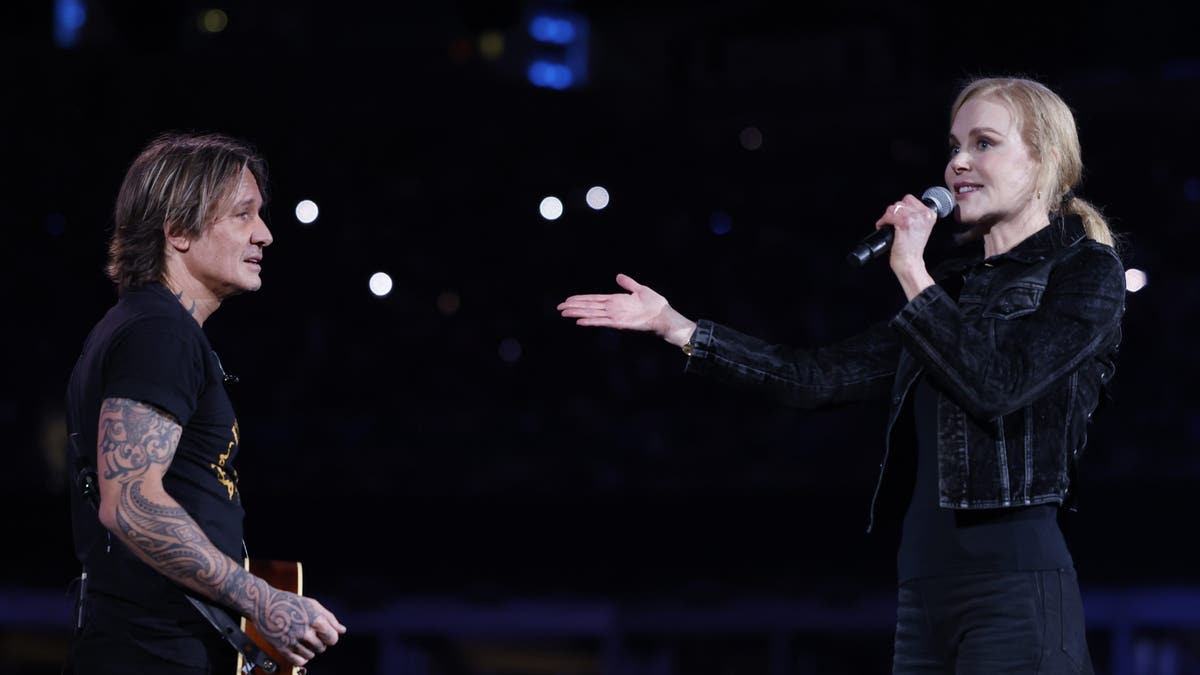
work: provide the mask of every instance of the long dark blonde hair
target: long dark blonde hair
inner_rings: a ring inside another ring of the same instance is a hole
[[[196,239],[222,214],[226,202],[235,194],[244,171],[251,171],[266,202],[266,163],[248,143],[220,134],[199,134],[168,132],[153,139],[131,164],[120,187],[114,211],[114,229],[110,242],[106,270],[109,277],[122,291],[162,279],[165,265],[165,225],[171,234]]]
[[[994,98],[1007,106],[1018,121],[1022,138],[1040,165],[1037,189],[1045,198],[1050,213],[1061,212],[1081,216],[1087,237],[1111,247],[1117,246],[1116,237],[1097,207],[1074,194],[1082,179],[1083,168],[1080,143],[1074,115],[1063,99],[1043,84],[1029,79],[1010,77],[974,79],[964,86],[951,107],[950,115],[951,123],[963,105],[970,99],[985,97]]]

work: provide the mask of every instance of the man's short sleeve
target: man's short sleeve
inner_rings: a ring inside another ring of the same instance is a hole
[[[150,404],[172,414],[181,425],[186,425],[194,412],[204,383],[204,349],[197,337],[178,322],[167,319],[150,318],[134,322],[114,343],[106,360],[102,398],[126,398]]]

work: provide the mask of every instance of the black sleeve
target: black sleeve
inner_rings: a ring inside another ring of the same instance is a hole
[[[1109,248],[1095,245],[1068,259],[1052,273],[1036,311],[1012,320],[1014,328],[1006,341],[992,343],[988,319],[967,320],[944,288],[934,284],[914,297],[891,322],[906,346],[970,414],[980,419],[995,419],[1028,405],[1054,383],[1109,344],[1124,312],[1125,280],[1121,261]]]
[[[685,365],[685,372],[710,376],[719,381],[741,387],[759,390],[786,405],[806,408],[886,397],[896,372],[900,351],[900,341],[884,322],[878,323],[861,334],[813,350],[772,344],[708,320],[700,320],[690,342],[692,354]]]
[[[175,320],[150,318],[134,322],[115,340],[105,361],[104,380],[102,398],[126,398],[150,404],[173,415],[181,425],[186,425],[194,412],[204,383],[204,348],[193,332],[187,330]]]

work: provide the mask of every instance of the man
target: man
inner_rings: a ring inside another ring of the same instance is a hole
[[[337,641],[346,628],[317,601],[273,588],[243,568],[242,509],[234,464],[239,446],[239,425],[224,386],[226,375],[201,326],[228,296],[259,289],[263,253],[273,237],[261,217],[266,164],[249,146],[223,135],[166,134],[152,141],[129,167],[116,202],[115,227],[109,250],[108,274],[118,287],[119,300],[92,330],[72,374],[67,393],[67,423],[80,472],[71,498],[76,553],[84,567],[76,633],[68,660],[68,673],[234,673],[237,653],[191,601],[189,595],[250,619],[286,660],[299,667]]]

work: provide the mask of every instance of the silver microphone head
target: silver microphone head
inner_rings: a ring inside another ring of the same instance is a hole
[[[955,204],[955,200],[953,195],[946,187],[935,186],[927,189],[922,195],[921,200],[928,206],[936,212],[939,218],[945,218],[953,211]]]

